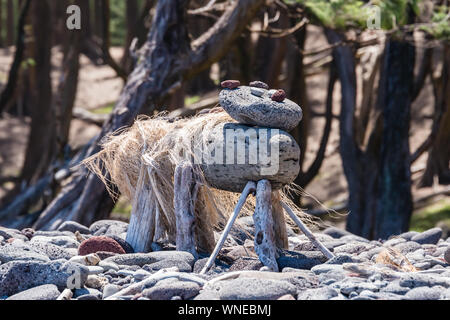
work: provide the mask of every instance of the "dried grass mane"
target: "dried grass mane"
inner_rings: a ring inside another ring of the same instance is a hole
[[[203,142],[217,125],[235,121],[225,112],[202,114],[175,121],[170,120],[163,112],[153,117],[139,116],[132,126],[118,131],[104,138],[101,151],[82,162],[108,186],[112,183],[117,186],[119,191],[129,199],[134,207],[136,196],[142,189],[145,184],[150,186],[151,197],[157,200],[160,210],[163,229],[171,240],[176,231],[175,216],[173,204],[174,192],[173,178],[175,166],[183,161],[188,161],[192,163],[195,156],[190,150]],[[225,224],[226,220],[236,204],[240,194],[216,189],[209,186],[198,166],[194,166],[197,182],[201,185],[198,196],[202,208],[206,213],[204,223],[217,230]],[[302,192],[293,184],[280,191],[281,199],[290,205],[296,214],[303,220],[311,224],[315,224],[312,218],[307,215],[290,200],[288,195],[292,192]],[[250,196],[241,213],[247,215],[254,212],[254,197]],[[112,197],[117,198],[113,190],[108,188]],[[293,222],[286,216],[287,220],[294,226]]]

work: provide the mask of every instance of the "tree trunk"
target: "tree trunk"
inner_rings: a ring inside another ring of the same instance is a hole
[[[4,47],[3,34],[3,1],[0,0],[0,48],[2,48]]]
[[[35,52],[34,59],[36,63],[35,67],[35,87],[33,87],[34,104],[31,113],[31,128],[22,173],[22,179],[33,183],[45,173],[54,157],[56,149],[55,117],[52,102],[52,92],[50,75],[51,67],[51,44],[52,24],[48,13],[50,9],[48,0],[32,1],[32,25],[34,36],[34,44]]]
[[[12,46],[14,43],[14,33],[15,29],[14,22],[14,1],[12,0],[7,0],[7,22],[6,20],[7,26],[6,24],[7,30],[7,35],[6,33],[7,39],[7,46]]]
[[[130,54],[130,47],[133,40],[136,36],[138,27],[137,23],[139,15],[138,0],[127,0],[126,3],[126,26],[127,30],[124,51],[121,61],[121,65],[124,70],[129,74],[132,70],[133,64],[133,60]]]
[[[410,111],[414,74],[414,66],[415,50],[413,46],[408,43],[389,40],[386,45],[385,61],[384,66],[386,75],[385,88],[385,92],[383,104],[383,125],[379,185],[379,194],[377,201],[376,223],[374,237],[385,239],[392,235],[399,234],[408,230],[413,207],[412,203],[409,141]]]
[[[20,67],[24,56],[25,48],[25,32],[24,28],[26,23],[26,17],[28,13],[31,1],[32,0],[27,0],[23,5],[21,11],[19,19],[18,28],[18,36],[16,42],[16,49],[13,62],[10,69],[8,77],[8,81],[6,85],[1,93],[0,98],[0,113],[6,109],[8,104],[11,100],[15,93],[18,80],[20,72]]]
[[[450,171],[449,167],[450,155],[450,146],[449,142],[450,136],[450,45],[444,45],[444,60],[441,78],[435,86],[438,87],[435,94],[436,104],[436,114],[439,128],[433,141],[428,156],[426,169],[419,183],[419,187],[428,187],[433,185],[434,179],[437,175],[439,184],[450,184]]]
[[[129,76],[126,84],[109,120],[105,123],[100,134],[87,151],[86,156],[92,155],[100,150],[99,142],[105,135],[113,132],[122,127],[130,125],[138,114],[143,112],[150,113],[155,109],[156,103],[166,96],[183,81],[208,68],[211,64],[220,59],[264,1],[260,0],[241,0],[237,1],[225,11],[221,18],[203,35],[189,44],[185,20],[185,14],[188,4],[188,0],[178,0],[174,1],[158,1],[153,24],[146,43],[140,51],[140,62]],[[41,215],[35,224],[35,228],[55,228],[59,225],[53,222],[61,219],[77,221],[87,225],[108,215],[113,206],[113,202],[101,180],[83,167],[79,167],[72,179]]]
[[[72,111],[75,101],[78,84],[79,66],[80,68],[79,57],[81,50],[81,31],[75,30],[66,30],[64,36],[66,40],[63,46],[64,48],[64,56],[62,64],[61,76],[59,80],[57,94],[55,98],[55,105],[57,130],[58,152],[61,153],[68,143],[70,124],[72,117]]]

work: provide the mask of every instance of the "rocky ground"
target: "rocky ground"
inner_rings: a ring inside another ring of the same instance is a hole
[[[17,230],[0,228],[0,299],[13,300],[52,300],[57,299],[98,300],[102,299],[135,300],[159,299],[172,300],[249,299],[318,300],[357,300],[450,299],[450,238],[441,239],[441,229],[434,228],[422,233],[408,232],[384,241],[369,241],[336,228],[328,228],[315,236],[337,256],[329,261],[302,235],[297,235],[290,230],[289,250],[282,252],[278,262],[281,272],[272,272],[261,264],[254,253],[252,241],[236,231],[228,240],[212,269],[205,276],[199,273],[207,259],[206,255],[195,259],[190,253],[178,251],[170,244],[153,243],[151,253],[134,253],[131,247],[124,241],[128,224],[120,221],[103,220],[92,224],[89,228],[73,222],[66,222],[56,231],[35,231],[31,229]],[[250,232],[252,228],[252,217],[238,219]]]

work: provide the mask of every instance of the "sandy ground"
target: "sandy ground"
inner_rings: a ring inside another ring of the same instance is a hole
[[[341,159],[338,150],[339,141],[337,116],[340,108],[340,86],[337,82],[333,98],[334,103],[333,108],[334,117],[332,126],[332,130],[326,152],[326,158],[318,175],[305,190],[310,196],[305,197],[304,204],[309,207],[317,207],[317,200],[330,207],[347,200],[346,181],[342,171]],[[106,66],[94,66],[86,57],[82,56],[81,63],[80,79],[75,106],[91,110],[103,107],[116,101],[123,85],[122,80],[116,77],[112,69]],[[28,133],[29,119],[9,118],[0,119],[0,177],[9,176],[17,176],[23,161],[23,155]],[[410,142],[411,150],[415,150],[427,136],[431,127],[433,110],[433,100],[432,89],[428,81],[426,85],[412,107],[412,118],[410,134]],[[307,78],[308,98],[312,110],[316,114],[323,114],[325,109],[326,88],[329,75],[325,72]],[[99,132],[99,128],[76,119],[72,123],[70,135],[70,142],[73,147],[78,147],[86,143]],[[322,116],[317,116],[312,119],[306,153],[306,167],[312,162],[317,151],[325,120]],[[0,50],[0,88],[4,84],[12,57],[12,51]],[[319,30],[313,27],[308,29],[307,48],[317,48],[327,43]],[[413,189],[414,200],[446,188],[441,186],[436,186],[429,188],[418,189],[414,186],[420,177],[421,171],[413,175],[414,184]],[[425,153],[413,166],[413,171],[424,167],[427,157]],[[54,66],[58,65],[62,55],[55,50],[53,57]],[[118,60],[121,55],[121,49],[113,47],[112,54]],[[10,184],[0,184],[0,196],[9,188]],[[52,78],[55,85],[58,78],[58,71],[56,67],[52,74]],[[342,225],[342,218],[333,222]]]

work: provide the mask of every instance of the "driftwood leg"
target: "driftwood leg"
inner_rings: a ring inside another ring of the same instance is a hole
[[[281,201],[280,202],[282,206],[297,225],[305,235],[314,245],[317,248],[329,259],[333,258],[335,256],[319,241],[318,241],[314,235],[306,226],[295,214],[288,205]]]
[[[247,198],[250,193],[256,191],[256,186],[254,182],[248,182],[243,191],[240,197],[232,215],[229,219],[221,236],[213,252],[202,270],[200,274],[206,273],[213,263],[225,241],[229,232],[230,232],[232,226],[235,220],[238,216]]]
[[[213,216],[212,209],[211,205],[209,203],[208,196],[204,188],[200,188],[195,208],[195,230],[197,249],[199,251],[203,251],[208,253],[212,253],[215,246],[215,242],[213,226],[214,224],[211,218]]]
[[[150,195],[153,194],[150,189],[151,188],[145,180],[146,173],[141,170],[136,189],[135,198],[134,196],[130,221],[127,233],[126,240],[133,248],[135,252],[149,252],[153,239],[155,227],[155,208],[157,205],[156,199]]]
[[[195,226],[195,203],[197,196],[198,186],[195,180],[192,166],[188,162],[183,162],[175,167],[174,182],[174,207],[176,219],[176,249],[180,251],[186,251],[192,253],[197,259],[198,255],[195,246],[195,236],[194,232]]]
[[[283,208],[280,203],[281,199],[279,191],[272,191],[272,216],[274,224],[275,241],[277,248],[284,249],[288,249],[288,239],[286,225]]]
[[[273,224],[271,198],[271,186],[269,180],[260,180],[257,185],[256,192],[256,199],[255,212],[253,216],[255,228],[255,251],[258,255],[261,262],[270,268],[274,271],[278,271],[278,265],[276,259],[276,249]]]

